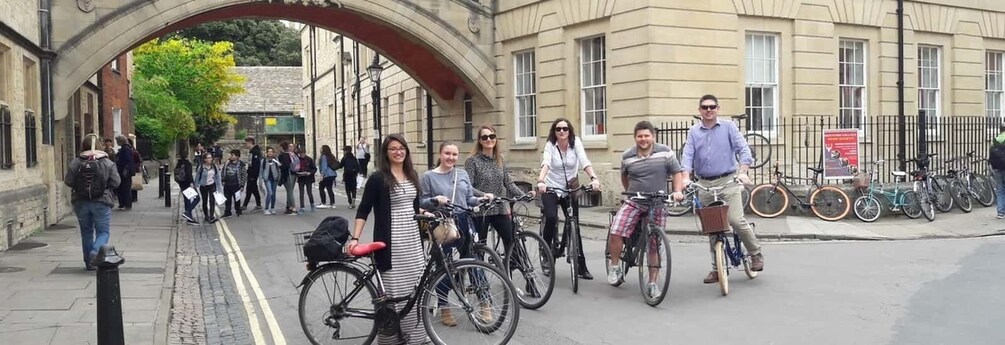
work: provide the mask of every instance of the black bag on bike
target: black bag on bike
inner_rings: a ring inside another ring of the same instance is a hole
[[[337,216],[330,216],[323,220],[312,234],[303,247],[304,254],[308,261],[315,262],[333,261],[344,257],[343,247],[349,238],[348,222],[345,218]]]

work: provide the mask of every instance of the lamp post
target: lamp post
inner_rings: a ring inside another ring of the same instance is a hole
[[[373,84],[372,96],[373,100],[373,112],[374,120],[373,122],[375,135],[374,140],[374,145],[372,146],[371,153],[375,150],[381,150],[380,145],[382,136],[381,125],[380,83],[380,79],[383,69],[379,62],[379,54],[375,54],[371,65],[367,68],[367,72]],[[379,161],[378,159],[375,163],[375,169]]]

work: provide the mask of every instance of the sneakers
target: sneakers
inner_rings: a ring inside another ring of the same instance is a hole
[[[650,297],[656,297],[660,296],[661,292],[659,288],[656,283],[649,283],[648,286],[648,292]]]
[[[189,214],[187,212],[183,212],[182,215],[182,217],[185,221],[190,222],[195,222],[194,218]]]
[[[332,204],[328,205],[328,208],[333,209],[333,210],[338,208],[336,206],[333,202]]]
[[[264,209],[260,206],[257,206],[251,211],[254,212],[262,211]]]
[[[322,204],[316,207],[319,209],[327,209],[331,207],[325,204]]]
[[[621,280],[623,277],[623,272],[621,272],[621,267],[617,265],[612,265],[608,270],[607,282],[611,285],[615,285],[621,282]]]
[[[349,209],[355,209],[355,207],[356,207],[354,203],[350,203],[349,205]]]
[[[193,219],[186,219],[186,224],[193,225],[198,225],[201,224],[197,221]]]
[[[996,218],[999,219],[1005,219],[1005,214],[998,214]]]

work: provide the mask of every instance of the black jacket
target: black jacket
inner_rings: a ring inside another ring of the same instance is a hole
[[[302,184],[307,184],[315,182],[315,174],[317,171],[317,167],[312,158],[306,155],[300,158],[302,168],[300,173],[305,173],[305,175],[298,175],[297,180]]]
[[[257,179],[259,176],[263,157],[261,148],[256,144],[250,151],[250,166],[248,170],[248,179]]]
[[[391,248],[393,244],[391,240],[391,216],[390,193],[385,185],[382,172],[376,171],[370,175],[364,188],[362,199],[357,210],[356,219],[366,220],[370,213],[374,213],[373,234],[373,242],[384,242],[387,246],[383,249],[375,253],[375,263],[378,270],[383,272],[391,269]],[[417,190],[416,197],[413,201],[413,210],[417,213],[419,209],[418,205],[419,187],[415,186]]]
[[[193,167],[190,161],[185,158],[182,158],[178,160],[175,173],[180,172],[184,174],[175,176],[175,180],[178,184],[181,189],[183,190],[191,186],[193,182]]]
[[[359,172],[359,162],[355,156],[351,154],[344,155],[339,163],[341,168],[343,169],[343,180],[348,181],[351,179],[355,180],[356,176]]]
[[[280,163],[280,170],[281,176],[280,183],[284,184],[288,181],[290,174],[290,170],[292,161],[289,156],[290,152],[283,152],[279,154],[278,159]]]

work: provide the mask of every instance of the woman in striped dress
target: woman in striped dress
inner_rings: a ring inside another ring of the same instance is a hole
[[[410,158],[410,152],[405,140],[399,134],[392,134],[385,138],[377,157],[380,161],[379,170],[374,172],[367,180],[357,212],[353,236],[347,245],[350,249],[356,245],[371,211],[375,216],[373,240],[386,243],[388,247],[374,254],[375,264],[381,275],[386,293],[392,297],[403,297],[412,293],[423,271],[425,260],[417,223],[412,216],[418,212],[418,201],[417,197],[420,193],[417,174]],[[421,344],[429,341],[423,326],[419,323],[418,314],[422,308],[416,308],[401,320],[401,329],[409,338],[408,344]],[[382,336],[378,337],[378,344],[397,344],[396,336]],[[395,307],[400,311],[406,303],[400,303]]]

